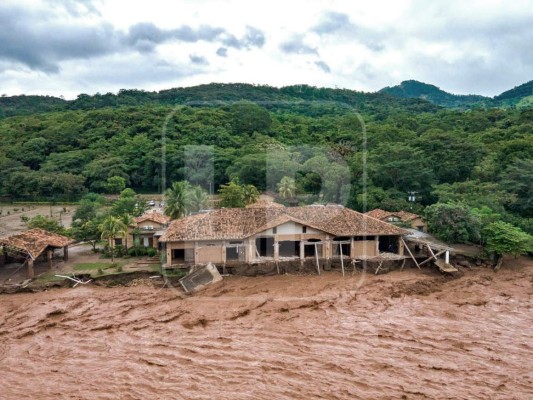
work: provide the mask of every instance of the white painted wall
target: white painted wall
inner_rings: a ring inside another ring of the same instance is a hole
[[[303,234],[303,225],[299,224],[295,222],[290,221],[277,226],[277,233],[275,233],[279,235],[294,234]],[[273,235],[273,229],[269,229],[262,232],[255,236],[266,235]],[[321,233],[321,231],[312,228],[308,226],[307,227],[306,233]]]

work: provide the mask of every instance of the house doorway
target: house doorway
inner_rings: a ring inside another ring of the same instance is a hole
[[[398,254],[398,237],[394,236],[380,236],[379,239],[379,251],[382,252],[394,253]]]
[[[263,237],[259,238],[256,238],[256,256],[263,257],[273,257],[274,255],[274,238],[270,237]]]

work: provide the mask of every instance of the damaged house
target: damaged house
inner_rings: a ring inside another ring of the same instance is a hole
[[[427,226],[425,222],[420,215],[405,211],[400,211],[394,212],[390,211],[386,211],[378,208],[367,212],[366,215],[367,215],[385,222],[396,224],[403,224],[412,228],[423,232],[427,232]]]
[[[270,261],[304,260],[309,258],[317,261],[346,258],[354,260],[378,256],[385,253],[403,257],[404,248],[402,238],[406,231],[394,225],[371,217],[338,205],[315,205],[299,207],[285,207],[274,203],[254,207],[218,209],[172,221],[167,230],[159,239],[166,247],[166,265],[171,266],[214,263],[220,265],[244,263],[258,263]]]

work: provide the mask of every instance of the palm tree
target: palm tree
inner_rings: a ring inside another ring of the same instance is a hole
[[[188,194],[189,206],[189,211],[198,211],[205,208],[207,206],[208,198],[207,192],[203,188],[199,186],[195,186],[190,190]]]
[[[167,198],[166,203],[165,214],[173,219],[177,219],[186,216],[189,204],[188,187],[188,182],[181,182],[174,182],[171,187],[167,190],[166,194]]]
[[[132,216],[128,214],[124,214],[120,216],[121,223],[122,222],[126,227],[126,228],[124,232],[123,232],[125,240],[125,244],[124,246],[126,253],[128,249],[128,231],[129,226],[133,224],[134,220]]]
[[[111,260],[113,264],[114,258],[115,238],[118,236],[123,236],[124,232],[127,232],[127,227],[119,218],[112,216],[108,216],[102,223],[100,226],[101,236],[102,239],[107,239],[111,244]]]
[[[259,198],[260,194],[258,190],[254,185],[249,184],[244,186],[243,187],[243,198],[245,205],[247,205],[255,203]]]
[[[295,181],[294,179],[287,176],[284,176],[278,184],[278,192],[280,196],[281,197],[285,199],[295,197],[296,193],[296,186]]]

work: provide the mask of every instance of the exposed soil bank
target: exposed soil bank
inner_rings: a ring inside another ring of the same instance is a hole
[[[0,398],[167,399],[325,399],[456,398],[529,399],[533,396],[533,267],[531,260],[509,260],[499,272],[474,267],[455,280],[428,271],[408,270],[376,276],[342,276],[337,272],[303,276],[284,275],[268,277],[229,277],[195,295],[183,296],[179,290],[160,289],[146,285],[110,288],[91,286],[0,296],[0,367],[2,374]]]

